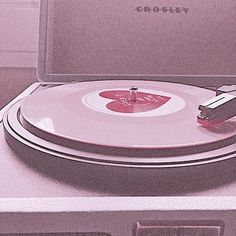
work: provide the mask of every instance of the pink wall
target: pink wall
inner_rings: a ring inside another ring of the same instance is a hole
[[[23,0],[21,1],[15,0],[9,1],[0,1],[0,30],[1,34],[0,39],[0,108],[2,107],[28,86],[36,80],[36,75],[35,68],[37,64],[38,25],[39,7],[39,0]],[[28,66],[28,70],[24,68]]]
[[[16,1],[13,0],[9,1],[0,1],[0,30],[1,34],[0,41],[0,67],[36,67],[37,63],[38,33],[39,11],[39,2],[36,0],[28,0]]]

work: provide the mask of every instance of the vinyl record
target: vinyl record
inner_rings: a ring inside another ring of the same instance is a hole
[[[236,133],[236,119],[234,118],[218,126],[209,128],[205,128],[197,123],[196,118],[199,112],[198,105],[216,95],[214,92],[209,90],[180,84],[166,83],[151,81],[117,81],[107,81],[85,82],[55,87],[40,91],[26,98],[21,105],[20,110],[20,121],[24,128],[31,133],[45,140],[67,147],[71,147],[80,150],[95,150],[96,152],[125,151],[125,155],[132,156],[142,155],[145,156],[169,156],[175,154],[188,154],[212,150],[233,143]]]

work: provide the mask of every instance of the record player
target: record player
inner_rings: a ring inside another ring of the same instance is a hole
[[[235,98],[236,70],[234,64],[236,60],[235,47],[234,11],[235,3],[230,0],[217,4],[213,1],[178,1],[174,7],[172,1],[118,1],[112,2],[105,0],[84,1],[42,0],[41,4],[38,73],[39,81],[28,88],[2,110],[1,135],[1,197],[5,198],[1,213],[9,222],[8,227],[1,222],[1,233],[54,233],[69,235],[114,235],[141,235],[222,235],[229,236],[235,234],[236,200],[236,135]],[[31,227],[27,227],[23,217],[32,221]],[[7,217],[11,211],[13,218]],[[7,198],[18,198],[13,201]]]

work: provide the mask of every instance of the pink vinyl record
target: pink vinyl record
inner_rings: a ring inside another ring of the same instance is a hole
[[[134,80],[129,81],[123,80],[115,80],[113,81],[107,81],[85,82],[54,87],[42,90],[26,98],[23,102],[20,109],[20,120],[25,129],[42,138],[64,146],[79,148],[84,145],[94,145],[101,148],[111,147],[118,148],[124,148],[131,151],[139,149],[178,150],[184,148],[197,147],[198,151],[214,148],[219,144],[227,145],[236,134],[236,119],[234,118],[218,126],[209,128],[205,128],[197,123],[198,105],[215,96],[213,91],[186,85],[151,81]],[[134,93],[129,89],[135,87],[136,91]]]

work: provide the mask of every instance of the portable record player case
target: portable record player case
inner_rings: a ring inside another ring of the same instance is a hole
[[[174,168],[163,168],[163,173],[157,177],[169,180],[158,183],[158,189],[151,173],[144,182],[138,180],[139,175],[145,176],[146,169],[135,172],[131,165],[126,168],[127,173],[123,174],[122,168],[115,169],[110,165],[106,166],[99,171],[100,165],[89,169],[86,163],[80,167],[75,167],[78,163],[67,160],[50,158],[50,151],[43,159],[34,149],[34,144],[23,152],[23,157],[18,157],[17,152],[13,152],[5,141],[3,135],[3,128],[1,128],[1,154],[2,158],[1,209],[1,216],[0,233],[59,233],[76,233],[83,236],[92,235],[131,235],[134,229],[134,235],[160,235],[168,235],[167,232],[171,235],[200,235],[198,229],[202,234],[206,228],[214,228],[206,235],[234,235],[236,231],[236,226],[234,222],[236,217],[236,186],[234,170],[235,164],[235,142],[226,147],[229,154],[212,161],[208,160],[199,165],[187,164],[188,168],[180,172]],[[186,60],[180,61],[178,66],[174,68],[172,73],[167,73],[163,70],[156,71],[153,67],[147,67],[137,73],[133,73],[140,62],[134,67],[133,61],[136,56],[128,53],[123,57],[125,64],[112,58],[107,58],[114,65],[103,69],[107,62],[101,65],[96,61],[90,62],[95,65],[93,70],[84,70],[78,72],[75,63],[67,55],[62,45],[73,45],[69,50],[73,54],[75,43],[70,41],[71,37],[77,37],[81,30],[86,34],[86,28],[78,29],[78,35],[73,35],[74,29],[72,20],[76,13],[75,6],[81,5],[81,10],[87,4],[76,1],[67,1],[68,7],[62,7],[65,1],[50,1],[42,0],[41,5],[41,13],[38,73],[40,82],[33,85],[6,107],[13,107],[23,97],[54,87],[67,85],[75,82],[84,83],[100,80],[125,80],[160,81],[187,84],[204,87],[217,86],[224,84],[235,84],[234,66],[228,66],[222,74],[202,69],[206,74],[198,73],[194,75],[194,67],[186,66],[186,73],[181,73],[181,66]],[[86,20],[101,21],[104,16],[111,20],[108,15],[110,4],[105,1],[94,1],[80,21],[86,25]],[[148,14],[156,13],[143,8],[139,1],[129,1],[121,7],[132,7],[132,11],[147,24],[144,19],[154,17]],[[24,141],[16,138],[12,135],[6,134],[7,141],[13,146],[24,149]],[[227,22],[230,26],[230,17],[233,12],[230,7],[235,6],[232,1],[227,1],[226,8],[219,19],[220,22],[228,13]],[[53,68],[53,51],[56,47],[60,52],[54,51],[58,57],[64,54],[65,58],[55,61],[61,65]],[[224,49],[227,53],[220,56],[225,59],[233,42],[231,33]],[[95,14],[98,19],[87,15],[92,13],[96,5],[102,6],[101,13]],[[176,14],[172,17],[178,22],[177,14],[183,18],[187,12],[176,13],[172,12],[162,14]],[[84,39],[94,43],[95,50],[98,46],[89,33]],[[164,45],[166,38],[158,43],[169,52],[174,49]],[[113,52],[106,49],[115,45],[106,45],[105,53],[98,51],[103,56]],[[200,176],[189,178],[193,173],[207,175],[203,178],[199,181]],[[157,4],[163,6],[172,5],[171,1],[163,1]],[[84,57],[85,64],[92,59],[94,54],[90,52],[88,58]],[[214,14],[219,13],[223,3],[215,8]],[[162,223],[166,226],[167,231],[158,231]],[[210,9],[214,1],[208,1],[205,8]],[[111,178],[110,185],[101,184],[102,180],[109,182],[106,178]],[[126,42],[124,49],[138,42]],[[189,2],[187,7],[196,9],[196,5]],[[198,54],[191,52],[196,57],[190,62],[195,64]],[[83,172],[78,181],[76,174],[78,171]],[[56,16],[61,20],[69,20],[62,23],[56,21]],[[113,34],[117,30],[121,33],[122,26],[114,31],[110,28]],[[177,178],[171,185],[169,178]],[[155,1],[150,1],[149,5],[156,6]],[[53,21],[59,27],[55,32]],[[98,41],[102,35],[92,28],[97,33]],[[178,5],[185,5],[184,1],[179,1]],[[215,153],[219,150],[211,150],[207,153]],[[89,46],[80,41],[85,49]],[[220,39],[217,43],[221,44],[225,39]],[[153,56],[157,53],[153,45]],[[113,169],[113,173],[109,175],[109,168]],[[159,68],[165,63],[160,60]],[[134,30],[130,35],[135,32],[137,26],[133,25]],[[204,1],[199,1],[199,5],[204,5]],[[110,177],[112,174],[121,180]],[[116,63],[121,66],[114,69]],[[124,71],[128,68],[136,68],[132,70]],[[176,182],[184,180],[186,184]],[[154,231],[148,231],[151,225]],[[187,231],[175,231],[180,228]],[[111,14],[116,15],[113,8]],[[128,24],[130,19],[124,18]],[[111,72],[109,68],[113,68],[115,72]],[[104,31],[105,36],[110,35]],[[119,44],[117,52],[121,49]],[[199,38],[199,43],[204,38]],[[216,64],[223,61],[215,61]],[[138,182],[133,181],[136,177]],[[132,58],[131,63],[128,56]],[[127,179],[128,175],[132,180]],[[5,126],[10,123],[5,122]],[[149,172],[154,171],[149,168]],[[7,116],[5,112],[5,121]],[[169,25],[173,24],[172,20]]]

